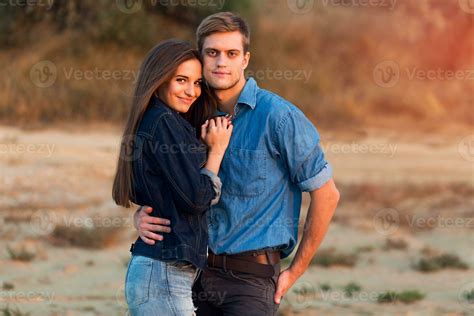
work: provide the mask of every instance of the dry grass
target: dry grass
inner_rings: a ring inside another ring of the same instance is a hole
[[[37,257],[39,253],[39,249],[37,247],[30,243],[23,242],[19,242],[11,245],[7,245],[6,249],[10,259],[15,260],[26,262],[28,262],[32,261]]]
[[[383,247],[384,250],[393,250],[391,249],[398,250],[404,250],[408,248],[408,243],[405,239],[401,238],[396,238],[390,237],[386,239],[385,244]]]
[[[353,267],[357,264],[358,257],[356,254],[352,254],[344,253],[338,251],[334,248],[329,248],[327,249],[322,249],[317,252],[315,256],[311,261],[311,265],[319,265],[324,267],[339,266]]]
[[[88,248],[97,249],[106,247],[114,243],[121,231],[121,227],[117,226],[75,226],[62,224],[55,227],[51,235],[48,239],[53,244],[57,246],[74,246],[82,248]]]
[[[395,207],[404,201],[415,199],[428,199],[434,196],[441,196],[441,200],[433,200],[433,207],[455,207],[466,201],[466,198],[472,198],[474,195],[474,185],[467,183],[451,183],[435,184],[436,183],[427,184],[405,183],[403,186],[399,185],[382,185],[378,183],[365,183],[351,184],[339,183],[338,187],[343,198],[340,202],[341,206],[346,203],[356,203],[365,204],[369,206],[373,205],[377,207]]]
[[[467,270],[469,269],[469,265],[461,259],[458,255],[449,253],[443,253],[438,255],[432,256],[426,256],[418,260],[413,266],[414,269],[423,272],[433,272],[438,271],[444,269],[452,269]]]
[[[472,66],[472,49],[470,43],[474,30],[468,16],[458,10],[455,3],[433,3],[428,11],[423,4],[398,5],[394,12],[382,8],[367,10],[343,6],[324,6],[318,1],[310,14],[301,15],[293,14],[284,2],[277,5],[269,1],[253,6],[254,14],[243,14],[251,23],[253,33],[250,72],[264,71],[264,75],[257,79],[262,87],[275,91],[298,105],[310,118],[327,127],[356,126],[361,123],[383,126],[384,122],[397,118],[397,125],[401,119],[416,128],[426,121],[437,127],[450,123],[473,124],[470,95],[471,87],[468,80],[409,80],[405,76],[397,86],[390,89],[382,88],[374,84],[372,76],[375,64],[385,59],[394,59],[402,68],[465,70]],[[141,60],[152,45],[166,38],[175,37],[193,40],[194,29],[176,21],[142,11],[138,14],[131,16],[105,10],[100,24],[83,30],[67,29],[61,33],[45,22],[34,27],[34,36],[28,36],[28,49],[10,48],[0,53],[0,68],[3,79],[0,83],[0,106],[3,122],[28,126],[65,121],[96,121],[123,122],[130,103],[130,94],[134,80],[125,78],[106,80],[96,76],[92,80],[68,78],[70,68],[82,72],[95,69],[124,72],[137,72]],[[51,87],[39,88],[29,79],[33,64],[43,60],[51,60],[57,68],[57,79]],[[271,74],[277,71],[290,71],[292,76],[284,81]],[[297,73],[304,70],[311,71],[306,81],[297,78]],[[430,30],[428,35],[421,37],[419,30]],[[427,56],[420,57],[418,51],[423,51]],[[233,6],[239,1],[226,1]],[[441,51],[439,47],[451,47]],[[273,34],[280,39],[275,42]],[[124,43],[133,43],[124,48]],[[426,11],[435,13],[427,16]],[[424,41],[425,37],[434,41]]]
[[[411,183],[388,185],[377,183],[346,184],[338,181],[338,187],[342,197],[333,221],[350,225],[354,220],[359,221],[363,219],[370,221],[374,219],[378,212],[384,209],[393,209],[398,215],[398,226],[408,231],[415,232],[432,230],[436,228],[451,223],[446,219],[451,220],[458,218],[464,221],[462,227],[470,228],[468,219],[473,217],[472,209],[474,205],[474,185],[467,183],[455,183],[433,184],[427,183],[419,184]]]
[[[97,249],[105,247],[113,243],[117,229],[109,228],[88,228],[80,227],[56,226],[50,237],[51,243],[57,246],[74,246],[84,248],[93,248]]]

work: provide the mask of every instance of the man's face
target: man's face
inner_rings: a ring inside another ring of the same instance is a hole
[[[219,90],[225,90],[230,89],[236,85],[240,80],[245,80],[244,75],[244,71],[248,64],[250,56],[249,52],[244,54],[243,45],[243,36],[239,31],[231,32],[214,33],[205,38],[202,49],[203,61],[203,76],[212,88]]]

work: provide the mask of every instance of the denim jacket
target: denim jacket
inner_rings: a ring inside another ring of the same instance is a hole
[[[206,146],[197,139],[194,128],[176,112],[167,106],[157,98],[153,97],[137,129],[132,157],[133,161],[133,202],[138,205],[150,205],[153,209],[151,216],[166,218],[171,221],[171,233],[167,234],[163,241],[148,245],[138,238],[132,246],[131,251],[133,255],[141,255],[164,261],[187,261],[200,268],[205,267],[207,256],[208,234],[208,225],[206,211],[219,200],[221,187],[221,183],[218,177],[207,169],[202,168],[206,161]]]

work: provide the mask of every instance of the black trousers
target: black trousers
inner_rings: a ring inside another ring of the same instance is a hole
[[[274,296],[280,269],[280,265],[276,265],[274,270],[278,271],[273,277],[269,278],[258,277],[251,274],[232,271],[214,268],[207,268],[201,271],[200,275],[194,284],[193,289],[193,298],[197,316],[241,316],[245,315],[252,316],[272,316],[276,315],[279,305],[274,303]]]

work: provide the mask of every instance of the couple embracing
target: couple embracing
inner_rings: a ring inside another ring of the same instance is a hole
[[[253,78],[245,79],[244,72],[250,60],[249,44],[250,38],[248,25],[243,19],[230,12],[220,12],[207,17],[197,28],[197,49],[193,49],[189,43],[178,40],[168,40],[159,44],[149,52],[142,64],[122,142],[113,189],[113,198],[117,204],[128,207],[133,203],[141,206],[134,215],[134,224],[140,235],[130,249],[132,254],[125,281],[125,294],[130,315],[275,315],[282,297],[305,271],[323,239],[339,199],[339,194],[332,179],[332,170],[321,149],[317,130],[299,109],[283,98],[259,87]],[[280,271],[280,260],[290,255],[297,244],[302,192],[309,192],[311,199],[302,237],[293,260],[287,269]]]

